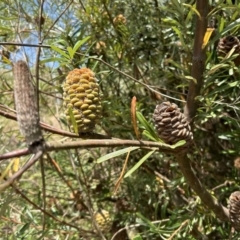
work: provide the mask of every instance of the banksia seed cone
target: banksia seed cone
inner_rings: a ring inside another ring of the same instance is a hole
[[[25,61],[21,60],[14,64],[13,68],[14,82],[14,94],[16,110],[18,123],[22,134],[24,136],[27,143],[29,147],[29,151],[36,152],[42,148],[43,150],[44,142],[40,126],[40,120],[37,101],[36,92],[32,83],[31,75],[28,67]]]
[[[96,81],[94,74],[90,69],[86,68],[80,69],[75,69],[69,72],[63,85],[64,95],[63,94],[64,100],[64,105],[66,109],[65,113],[68,120],[72,127],[72,124],[70,114],[70,109],[72,112],[74,117],[77,124],[78,129],[78,133],[88,133],[92,132],[96,124],[99,120],[101,116],[101,102],[99,90],[99,86]]]
[[[233,54],[240,54],[240,42],[238,38],[234,36],[228,36],[220,39],[217,48],[218,56],[225,57],[232,48],[235,47],[235,50]],[[233,60],[236,66],[240,65],[240,55]]]
[[[229,207],[230,221],[232,225],[236,231],[240,231],[240,191],[236,191],[231,194],[229,198]]]
[[[153,118],[159,137],[167,143],[170,144],[174,144],[181,140],[185,140],[186,141],[186,145],[185,146],[190,144],[193,138],[189,123],[184,115],[177,106],[176,104],[172,104],[169,102],[164,102],[158,105],[157,105],[153,114]]]
[[[104,210],[100,210],[95,213],[94,214],[94,218],[97,225],[99,229],[100,230],[105,233],[110,231],[112,226],[113,221],[112,220],[108,211]]]

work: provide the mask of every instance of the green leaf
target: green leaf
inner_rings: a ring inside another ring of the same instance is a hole
[[[68,111],[70,117],[70,121],[73,127],[75,133],[78,134],[78,127],[73,113],[72,108],[69,108]]]
[[[189,47],[185,44],[182,32],[183,31],[178,28],[173,26],[172,28],[178,36],[183,47],[186,49]]]
[[[208,95],[209,97],[213,95],[224,91],[237,86],[239,83],[239,81],[234,81],[236,82],[229,83],[225,84],[227,83],[222,84],[221,86],[217,87]]]
[[[78,49],[92,37],[89,36],[85,38],[81,40],[80,40],[74,45],[73,50],[73,54],[75,54]]]
[[[65,53],[65,51],[57,47],[58,46],[51,45],[51,49],[52,49],[60,54],[68,59],[69,59],[69,55]]]
[[[184,3],[183,2],[183,6],[189,7],[193,12],[195,12],[198,17],[201,18],[201,16],[199,12],[196,8],[196,4],[192,5]]]
[[[197,80],[191,76],[185,76],[186,79],[189,80],[193,81],[196,85],[197,84]]]
[[[107,154],[103,156],[98,159],[97,158],[97,163],[101,163],[105,161],[121,155],[135,150],[140,148],[138,147],[129,147],[127,148],[115,151],[111,153]]]
[[[225,67],[230,66],[227,64],[219,63],[221,64],[217,64],[215,65],[209,70],[208,75],[212,74],[217,71],[217,70],[222,68]]]
[[[226,35],[226,33],[227,33],[236,27],[238,27],[240,23],[240,18],[238,18],[238,19],[230,24],[222,31],[221,35]]]
[[[5,27],[0,25],[0,30],[6,32],[12,32],[12,29]]]
[[[152,230],[156,229],[156,227],[148,218],[144,217],[141,213],[137,212],[136,215],[146,224],[152,229],[154,229]]]
[[[67,49],[69,55],[71,59],[73,58],[74,54],[73,48],[72,48],[68,46]]]
[[[158,141],[162,142],[159,138],[158,140],[154,137],[146,130],[144,130],[142,134],[149,139],[153,141]]]
[[[182,140],[178,141],[176,144],[172,145],[168,145],[173,149],[174,149],[178,147],[182,146],[186,144],[186,141],[185,140]]]
[[[143,240],[141,236],[138,234],[137,236],[133,237],[133,239],[131,240]]]
[[[179,13],[179,15],[183,15],[183,9],[181,5],[183,3],[180,4],[178,0],[172,0],[172,2],[175,7],[174,9],[176,9]]]
[[[20,235],[24,235],[27,229],[28,230],[30,226],[30,223],[27,223],[25,224],[20,228],[19,233]]]
[[[0,18],[2,20],[15,20],[19,18],[16,16],[11,17],[7,16],[5,16],[1,15]]]
[[[125,174],[124,178],[128,177],[129,176],[135,171],[149,158],[155,151],[155,150],[148,152],[145,156],[138,161],[137,164],[133,165],[135,166],[133,167]]]
[[[158,136],[156,133],[154,128],[153,127],[145,118],[138,110],[136,113],[138,121],[140,122],[145,129],[146,131],[145,133],[148,138],[155,141],[163,142]]]

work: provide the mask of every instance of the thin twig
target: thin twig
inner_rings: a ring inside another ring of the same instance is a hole
[[[226,180],[225,182],[211,189],[213,190],[211,191],[215,191],[219,189],[224,187],[228,187],[236,183],[233,181]]]
[[[46,152],[63,150],[76,149],[82,148],[85,149],[95,148],[106,147],[121,147],[125,146],[126,147],[130,146],[133,147],[135,146],[140,148],[141,149],[156,150],[156,149],[162,152],[169,153],[175,153],[179,152],[179,148],[174,148],[176,149],[171,148],[171,146],[163,143],[158,142],[144,141],[132,140],[110,139],[107,140],[103,139],[87,139],[89,140],[74,141],[61,143],[53,142],[46,143],[46,147],[45,150]],[[11,153],[7,153],[0,155],[0,161],[14,157],[18,157],[22,156],[27,155],[30,153],[27,149],[24,149],[20,150],[12,151]]]

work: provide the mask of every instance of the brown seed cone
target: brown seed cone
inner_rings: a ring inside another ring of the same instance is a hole
[[[40,126],[40,120],[37,101],[36,92],[33,85],[29,69],[25,61],[21,60],[14,64],[13,68],[14,82],[14,94],[16,110],[17,114],[17,118],[21,133],[24,136],[27,143],[30,151],[35,152],[43,148],[43,142],[44,142]]]
[[[108,211],[104,210],[100,210],[94,213],[94,218],[99,229],[104,233],[106,233],[110,231],[112,226],[113,221],[112,220],[110,216],[110,213]]]
[[[93,131],[96,124],[101,117],[101,98],[99,90],[99,86],[96,80],[94,73],[90,69],[87,68],[75,69],[69,72],[63,85],[64,94],[63,95],[64,101],[64,105],[66,110],[65,113],[68,120],[73,129],[73,123],[71,122],[71,118],[69,112],[71,110],[76,122],[78,129],[78,133],[90,133]]]
[[[155,109],[153,114],[153,118],[159,137],[164,141],[169,144],[174,144],[181,140],[185,140],[186,142],[187,143],[183,146],[185,147],[189,145],[192,141],[193,137],[189,123],[186,118],[181,112],[177,105],[173,103],[173,104],[169,102],[164,102],[158,105],[157,105]]]
[[[234,55],[235,54],[240,54],[240,42],[238,38],[234,36],[228,36],[220,39],[217,48],[218,56],[225,57],[232,48],[235,47]],[[236,66],[239,66],[240,64],[240,55],[233,60]]]
[[[236,191],[232,193],[229,198],[229,207],[230,221],[232,225],[236,231],[240,231],[240,191]]]

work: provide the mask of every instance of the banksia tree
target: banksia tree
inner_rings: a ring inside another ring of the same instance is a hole
[[[240,42],[238,38],[234,36],[226,36],[228,37],[224,37],[219,40],[218,46],[217,48],[218,56],[225,57],[234,47],[235,49],[233,54],[240,54]],[[233,60],[236,66],[240,65],[240,55]]]
[[[39,146],[43,147],[43,138],[40,126],[40,120],[37,101],[36,92],[33,85],[30,72],[26,62],[21,60],[14,64],[13,70],[14,78],[14,92],[15,104],[17,116],[18,123],[22,134],[25,138],[30,150],[36,152]]]
[[[113,221],[112,220],[110,216],[110,213],[108,211],[104,210],[100,210],[95,213],[94,214],[94,218],[97,225],[99,229],[100,230],[104,233],[106,233],[110,231],[112,226]]]
[[[193,136],[192,135],[191,129],[189,123],[184,115],[180,110],[176,104],[168,102],[164,102],[158,105],[157,105],[154,111],[153,116],[153,121],[154,119],[156,129],[160,138],[164,141],[169,144],[174,144],[181,140],[185,140],[186,142],[185,146],[188,146],[192,141]]]
[[[236,191],[231,194],[229,198],[229,209],[230,221],[232,225],[236,231],[240,231],[240,191]]]
[[[99,90],[99,86],[96,80],[94,73],[90,69],[86,68],[80,69],[75,69],[69,72],[63,85],[64,95],[63,95],[65,111],[66,116],[70,125],[73,130],[75,121],[78,133],[90,133],[93,131],[96,124],[101,117],[101,99]]]

